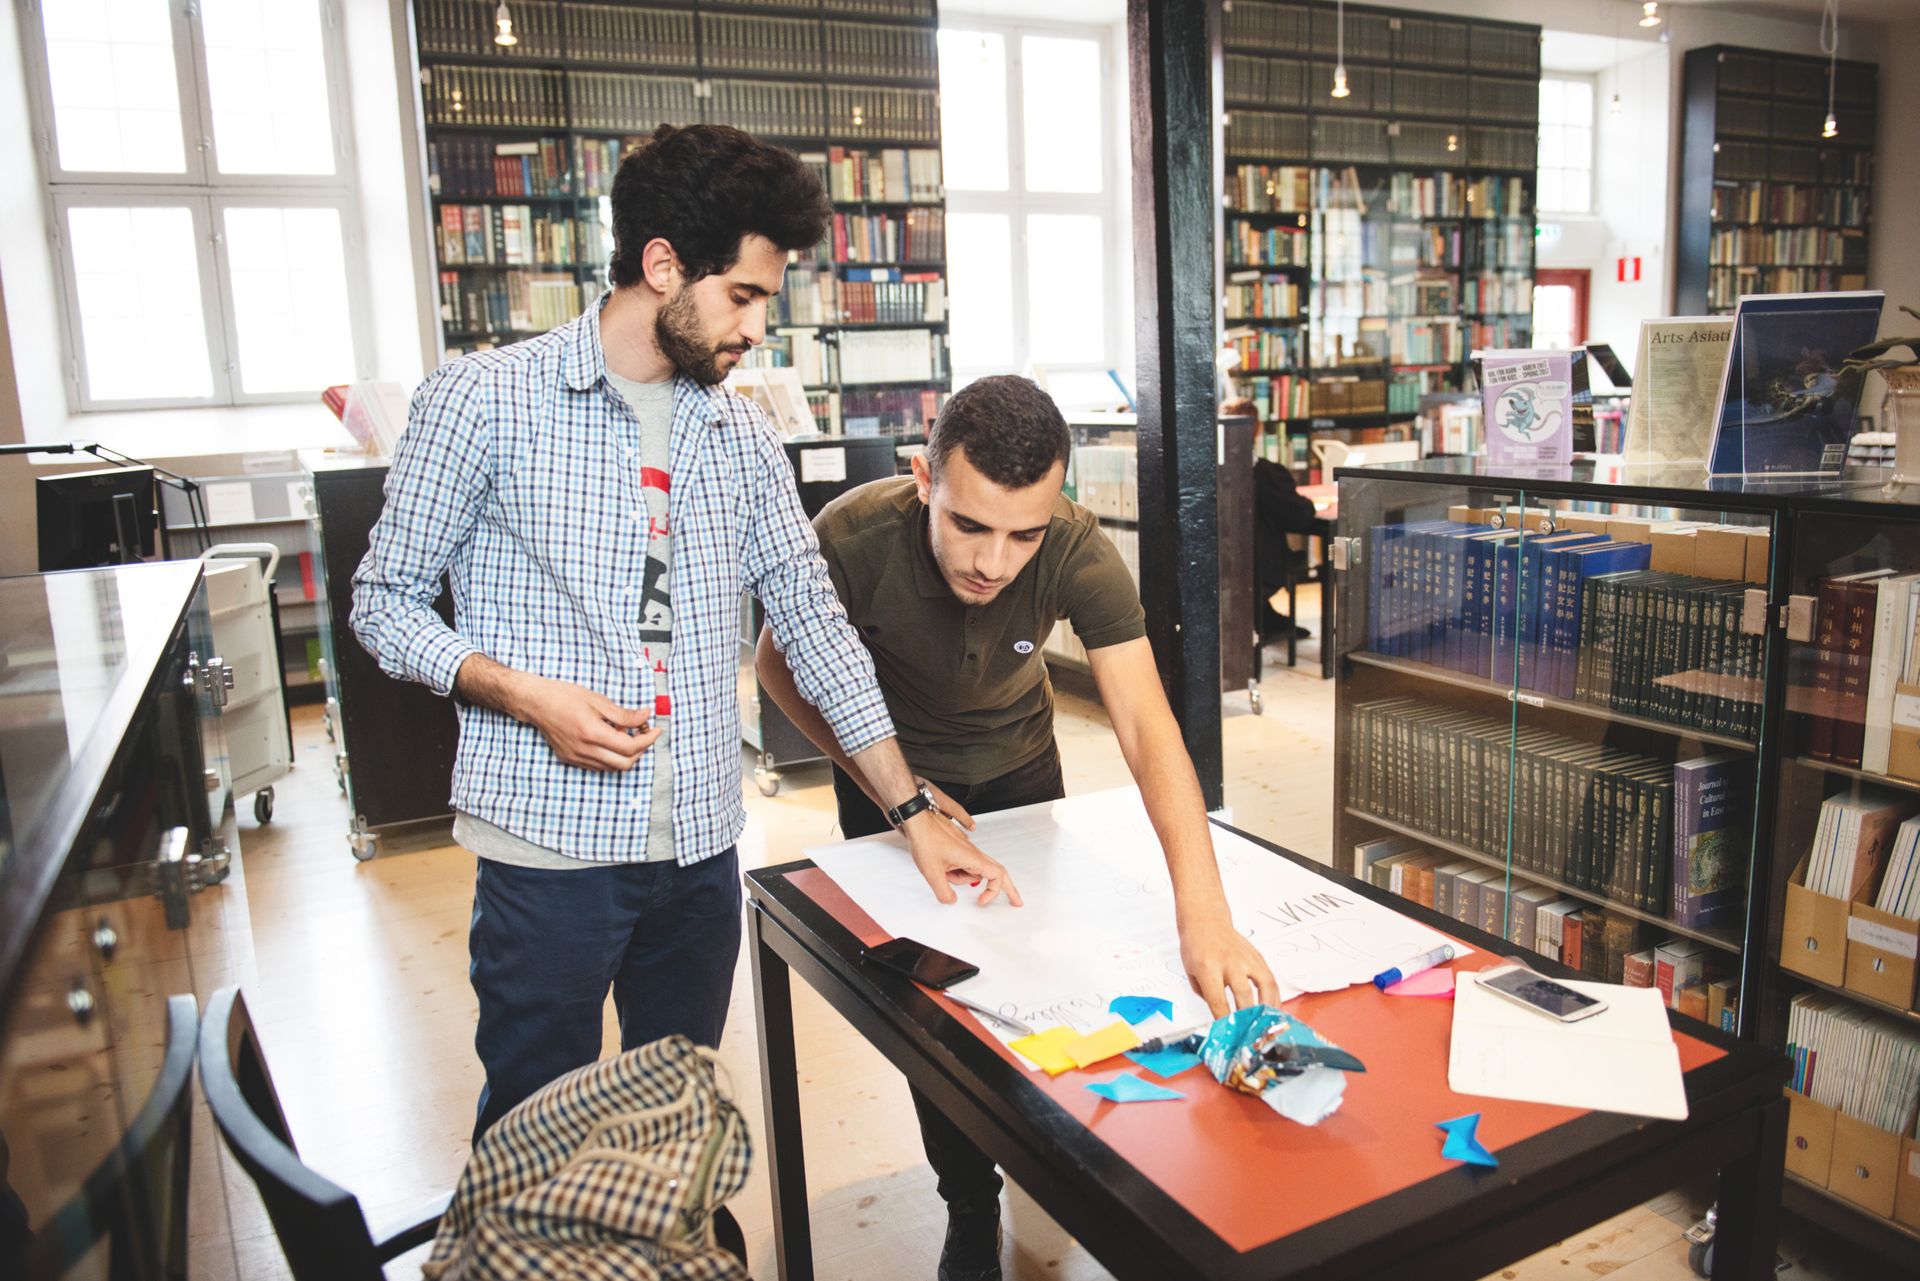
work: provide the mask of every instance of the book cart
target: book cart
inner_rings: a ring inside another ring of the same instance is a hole
[[[1855,1073],[1835,1030],[1810,1039],[1806,1020],[1824,1006],[1845,1028],[1920,1036],[1915,1004],[1914,924],[1875,910],[1878,870],[1841,899],[1812,893],[1805,884],[1817,840],[1879,841],[1877,870],[1887,868],[1903,819],[1920,813],[1920,705],[1904,736],[1895,723],[1920,696],[1901,702],[1912,615],[1890,622],[1878,685],[1872,659],[1880,580],[1920,573],[1920,498],[1890,499],[1874,480],[1709,478],[1701,468],[1581,463],[1527,475],[1492,471],[1483,459],[1440,459],[1342,470],[1337,546],[1343,621],[1337,644],[1336,866],[1507,939],[1517,952],[1562,961],[1605,981],[1659,986],[1676,1010],[1795,1056],[1802,1085],[1809,1043],[1818,1050],[1812,1085],[1835,1105],[1792,1093],[1785,1205],[1907,1267],[1920,1264],[1920,1158],[1911,1109],[1890,1122],[1884,1092],[1842,1086],[1911,1072],[1884,1050]],[[1844,830],[1837,821],[1852,809],[1873,817]]]

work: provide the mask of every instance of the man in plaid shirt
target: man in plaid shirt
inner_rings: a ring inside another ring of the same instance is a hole
[[[469,967],[480,1010],[475,1044],[486,1072],[475,1136],[548,1081],[598,1058],[603,1004],[611,987],[626,1049],[675,1033],[718,1046],[742,929],[736,841],[744,823],[736,678],[739,593],[756,594],[806,696],[894,810],[918,867],[943,903],[956,900],[955,884],[980,884],[979,903],[1020,897],[1003,869],[927,805],[902,756],[869,658],[833,589],[778,438],[757,408],[717,386],[765,332],[768,302],[783,284],[787,253],[819,243],[832,215],[820,182],[793,156],[728,127],[663,127],[621,163],[613,189],[612,289],[581,317],[536,339],[450,361],[418,389],[387,480],[386,505],[355,578],[353,631],[386,671],[456,697],[461,729],[453,780],[454,838],[478,856]],[[456,620],[450,629],[431,608],[443,572],[451,577]]]

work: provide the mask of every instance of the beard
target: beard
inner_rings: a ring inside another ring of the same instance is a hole
[[[692,292],[684,286],[657,312],[655,330],[657,345],[679,371],[706,387],[722,383],[732,367],[732,362],[723,363],[719,356],[724,352],[745,352],[745,346],[709,343],[702,336]]]

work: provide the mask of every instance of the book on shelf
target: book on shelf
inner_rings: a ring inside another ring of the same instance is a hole
[[[936,208],[914,208],[901,217],[889,214],[861,215],[834,213],[831,235],[835,262],[878,262],[883,263],[940,261],[945,258],[944,211]]]
[[[1790,1087],[1814,1101],[1883,1131],[1916,1137],[1916,1113],[1920,1111],[1920,1030],[1824,991],[1794,995],[1789,1006],[1786,1049],[1793,1068]]]
[[[1228,324],[1247,321],[1295,321],[1300,318],[1303,290],[1300,282],[1290,276],[1265,274],[1256,270],[1229,273],[1224,301],[1224,317]]]
[[[514,269],[474,276],[455,269],[440,272],[440,312],[443,325],[451,332],[508,339],[541,333],[570,321],[597,297],[599,286],[593,282],[577,283],[570,274]],[[448,347],[451,355],[463,344]]]
[[[1676,994],[1703,981],[1705,960],[1703,944],[1691,939],[1676,939],[1656,946],[1654,960],[1655,984],[1670,1007],[1677,1007]]]
[[[1809,854],[1804,884],[1810,892],[1850,902],[1876,883],[1880,870],[1892,849],[1900,826],[1913,815],[1920,802],[1910,796],[1865,788],[1858,791],[1833,795],[1823,802]]]
[[[837,21],[824,22],[824,62],[827,76],[872,76],[877,68],[886,68],[888,76],[933,81],[939,72],[936,32],[932,28]]]
[[[939,150],[923,148],[889,148],[876,151],[834,146],[828,148],[824,163],[824,172],[830,198],[837,202],[877,202],[898,203],[940,200],[944,191]]]
[[[1751,808],[1752,767],[1744,758],[1726,753],[1680,761],[1674,766],[1675,800],[1672,917],[1677,923],[1695,928],[1737,925],[1744,904],[1743,870],[1748,860],[1748,830],[1745,817]]]
[[[563,198],[570,195],[566,145],[561,138],[548,138],[526,141],[499,141],[489,137],[448,134],[428,140],[428,182],[430,194],[446,198],[511,197]]]
[[[1840,376],[1840,366],[1851,352],[1874,341],[1885,295],[1875,291],[1804,294],[1768,294],[1740,297],[1716,403],[1710,465],[1713,475],[1834,473],[1844,464],[1846,442],[1853,430],[1862,380]]]
[[[606,261],[610,249],[598,218],[590,214],[579,217],[518,204],[464,205],[443,202],[439,209],[438,246],[441,266],[552,266],[597,265]]]
[[[1909,921],[1920,921],[1920,818],[1907,818],[1898,829],[1873,904],[1876,910]]]
[[[1876,618],[1879,608],[1879,580],[1893,576],[1891,568],[1880,568],[1816,580],[1815,644],[1808,726],[1807,753],[1815,759],[1858,767],[1862,763],[1866,734],[1866,694],[1877,633]]]
[[[1893,722],[1893,704],[1900,684],[1905,683],[1913,646],[1920,596],[1920,573],[1889,574],[1873,580],[1875,603],[1871,631],[1865,636],[1867,676],[1862,712],[1861,749],[1858,767],[1870,773],[1889,773]]]

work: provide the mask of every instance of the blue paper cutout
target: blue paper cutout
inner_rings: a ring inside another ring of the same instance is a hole
[[[1446,1159],[1491,1167],[1498,1166],[1498,1161],[1477,1138],[1477,1128],[1481,1113],[1475,1112],[1437,1123],[1436,1127],[1446,1132],[1448,1136],[1444,1144],[1442,1154]]]
[[[1125,1056],[1140,1066],[1164,1079],[1169,1079],[1198,1065],[1202,1062],[1197,1055],[1187,1051],[1176,1049],[1164,1049],[1156,1052],[1132,1051]]]
[[[1131,1025],[1137,1025],[1157,1012],[1171,1021],[1173,1012],[1172,1003],[1167,999],[1141,996],[1121,996],[1111,999],[1108,1009]]]
[[[1120,1073],[1109,1080],[1093,1082],[1084,1087],[1099,1096],[1117,1103],[1126,1103],[1181,1099],[1186,1095],[1182,1092],[1151,1083],[1133,1073]]]

